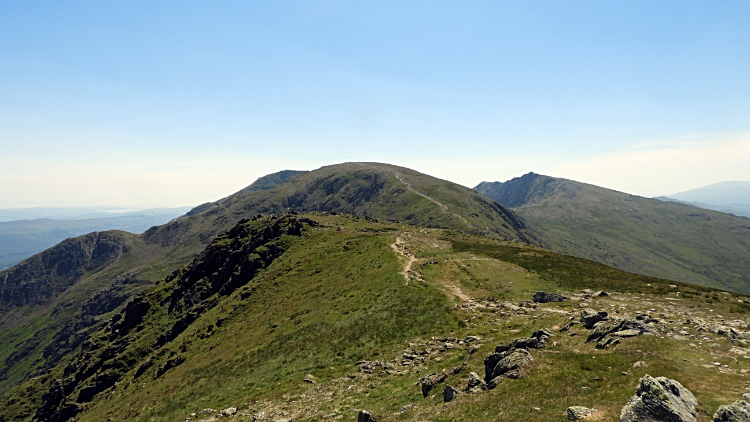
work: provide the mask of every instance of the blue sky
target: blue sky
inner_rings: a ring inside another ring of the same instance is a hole
[[[750,180],[750,2],[631,1],[517,2],[408,2],[294,1],[271,2],[7,1],[0,3],[0,207],[97,205],[118,206],[172,206],[196,204],[226,196],[265,174],[283,169],[310,169],[345,161],[379,161],[403,165],[471,187],[483,180],[506,180],[529,171],[574,179],[646,196],[672,193],[726,180]]]

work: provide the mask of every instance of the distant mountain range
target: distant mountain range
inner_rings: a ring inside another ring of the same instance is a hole
[[[750,217],[750,182],[742,181],[731,181],[727,182],[722,182],[691,190],[670,195],[655,198],[666,201],[676,201],[692,205],[701,208],[730,213]]]
[[[750,291],[750,245],[746,242],[750,231],[750,219],[700,208],[680,202],[645,198],[570,180],[530,173],[506,182],[483,182],[476,186],[475,190],[509,208],[525,220],[536,237],[557,252],[590,259],[628,271],[657,277],[742,291]]]
[[[56,245],[65,239],[96,231],[121,230],[133,233],[141,233],[153,226],[160,225],[187,212],[191,207],[180,207],[178,208],[163,208],[136,210],[85,208],[26,208],[0,209],[0,270],[5,269],[37,253]]]

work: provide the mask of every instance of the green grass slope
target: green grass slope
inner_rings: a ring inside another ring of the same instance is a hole
[[[750,291],[750,246],[750,219],[698,208],[675,202],[667,202],[635,196],[574,181],[529,173],[525,176],[502,183],[482,183],[475,189],[486,196],[510,207],[536,230],[539,238],[554,251],[594,260],[627,271],[691,283],[723,288],[746,293]]]
[[[643,374],[675,378],[692,391],[699,400],[699,421],[707,421],[719,405],[733,401],[745,391],[745,376],[750,370],[747,345],[748,297],[621,271],[601,264],[528,246],[446,230],[422,228],[345,215],[309,214],[245,220],[214,239],[194,261],[150,288],[95,333],[68,362],[0,397],[1,420],[62,420],[203,421],[356,420],[359,409],[370,409],[380,421],[536,421],[563,420],[567,406],[580,405],[598,408],[594,421],[616,421]],[[499,345],[530,334],[541,327],[554,332],[546,348],[529,350],[535,360],[523,369],[520,379],[507,379],[494,390],[461,395],[450,403],[443,403],[441,389],[447,384],[464,391],[470,370],[483,375],[484,359]],[[586,338],[590,332],[579,325],[563,328],[586,307],[625,317],[641,316],[657,334],[630,338],[613,347],[600,350]],[[564,292],[570,299],[564,303],[532,304],[527,302],[536,290]],[[417,381],[426,375],[450,369],[445,380],[424,398]],[[582,288],[607,290],[609,297],[590,297],[578,293]],[[388,365],[371,369],[362,361],[381,361]]]
[[[75,271],[75,276],[65,289],[56,289],[43,300],[30,303],[12,303],[3,297],[0,325],[0,392],[30,378],[45,373],[52,367],[70,358],[70,354],[107,318],[121,309],[130,298],[191,261],[217,236],[244,218],[250,218],[260,213],[277,214],[291,210],[345,212],[433,227],[441,227],[492,236],[499,239],[535,243],[523,221],[511,212],[467,188],[404,168],[376,163],[349,163],[325,167],[311,172],[286,171],[259,179],[247,188],[220,201],[202,205],[170,223],[150,229],[141,235],[124,234],[128,244],[116,258],[104,266],[88,267],[76,266],[75,258],[81,251],[74,248],[59,257]],[[16,287],[56,278],[46,270],[14,281]],[[25,264],[0,272],[0,280]]]

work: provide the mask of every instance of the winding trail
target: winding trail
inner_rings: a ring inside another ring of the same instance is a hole
[[[396,240],[391,246],[391,247],[398,256],[406,260],[404,271],[398,273],[404,275],[405,279],[405,285],[409,285],[410,277],[409,273],[413,264],[417,259],[414,255],[410,254],[403,245],[405,242],[401,235],[397,235]]]
[[[430,201],[438,205],[441,209],[444,212],[452,215],[460,220],[470,228],[474,227],[471,223],[462,216],[458,214],[449,211],[446,205],[416,190],[407,182],[400,178],[399,174],[395,172],[395,177],[403,184],[405,185],[408,190],[416,194],[421,196]]]

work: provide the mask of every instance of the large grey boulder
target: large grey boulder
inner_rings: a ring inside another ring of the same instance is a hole
[[[645,375],[641,379],[636,393],[623,408],[620,415],[620,422],[697,422],[696,415],[697,400],[694,395],[677,381],[663,377],[654,378],[649,375]]]
[[[533,361],[531,354],[526,349],[514,349],[501,353],[497,353],[489,356],[485,361],[485,380],[488,381],[517,369],[526,364]]]
[[[750,422],[750,404],[742,400],[738,400],[729,405],[721,405],[714,415],[714,422]]]

